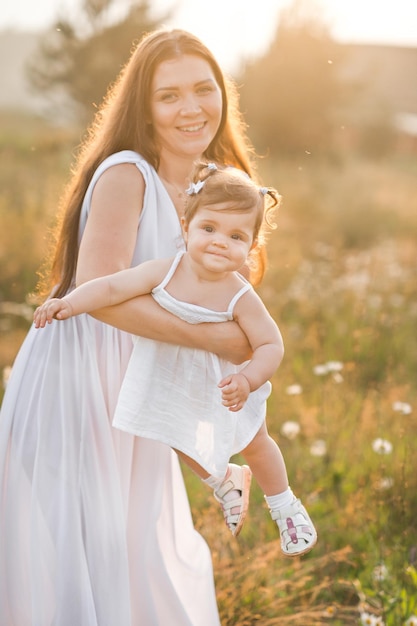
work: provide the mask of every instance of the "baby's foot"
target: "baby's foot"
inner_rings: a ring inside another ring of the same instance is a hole
[[[225,521],[233,536],[237,536],[241,530],[248,510],[250,489],[252,474],[250,468],[246,465],[240,466],[229,462],[228,471],[224,480],[218,489],[214,492],[214,496],[220,504],[222,508]]]
[[[299,500],[295,498],[292,503],[280,509],[270,509],[271,517],[276,523],[279,529],[281,540],[281,548],[284,554],[288,556],[298,556],[307,553],[313,548],[317,541],[317,533],[311,520],[306,510]]]

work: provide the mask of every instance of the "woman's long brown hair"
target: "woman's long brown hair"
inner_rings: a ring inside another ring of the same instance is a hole
[[[92,123],[82,144],[71,172],[71,177],[61,199],[59,220],[56,229],[56,245],[48,264],[51,268],[46,279],[42,277],[37,290],[44,296],[53,288],[55,297],[62,297],[71,286],[75,275],[78,255],[78,235],[80,214],[84,196],[95,170],[102,161],[112,154],[124,150],[132,150],[138,152],[157,170],[159,165],[159,156],[152,133],[152,125],[146,122],[150,119],[150,89],[155,70],[161,62],[187,54],[199,56],[209,63],[222,94],[222,119],[216,135],[203,156],[208,160],[236,166],[254,177],[253,149],[246,133],[246,127],[239,109],[237,89],[233,81],[224,75],[210,50],[194,35],[179,29],[160,29],[145,35],[133,51],[129,60],[108,92]]]

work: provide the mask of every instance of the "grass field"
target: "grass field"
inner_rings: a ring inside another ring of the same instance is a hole
[[[253,483],[249,517],[238,540],[234,540],[223,525],[221,513],[208,491],[185,469],[195,523],[212,550],[222,626],[317,625],[381,624],[396,626],[417,624],[417,474],[415,470],[417,343],[417,157],[393,155],[389,160],[371,161],[350,154],[316,161],[314,155],[303,155],[298,159],[261,162],[263,182],[278,187],[285,199],[268,242],[269,270],[259,292],[282,330],[286,348],[285,359],[273,379],[273,390],[268,407],[269,432],[278,440],[286,460],[292,488],[307,506],[320,534],[316,548],[306,557],[289,560],[280,554],[276,531],[270,519],[259,488]],[[63,131],[30,124],[12,126],[9,122],[0,126],[2,165],[0,172],[0,255],[2,274],[0,297],[0,368],[6,373],[30,324],[31,300],[27,297],[36,285],[36,271],[46,248],[46,238],[68,170],[74,138]]]

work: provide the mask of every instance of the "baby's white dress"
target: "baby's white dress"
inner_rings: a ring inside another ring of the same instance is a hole
[[[217,385],[226,375],[239,371],[245,364],[237,366],[207,351],[168,344],[148,339],[137,337],[118,399],[113,424],[116,427],[139,436],[160,441],[190,456],[212,475],[221,477],[225,475],[230,457],[245,448],[255,435],[264,421],[266,412],[266,400],[272,390],[269,381],[250,394],[244,407],[239,412],[231,412],[221,404],[221,391]],[[216,311],[178,300],[169,293],[166,288],[185,252],[181,251],[176,256],[165,278],[152,292],[153,297],[161,306],[189,323],[222,322],[233,319],[233,310],[238,299],[252,287],[242,277],[242,287],[233,297],[226,311]]]

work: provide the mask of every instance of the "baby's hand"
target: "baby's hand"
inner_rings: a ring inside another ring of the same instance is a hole
[[[37,308],[34,313],[34,323],[36,328],[41,328],[45,327],[46,323],[51,323],[54,318],[61,320],[69,318],[72,314],[72,307],[70,303],[64,299],[53,298],[48,300]]]
[[[222,389],[222,404],[227,407],[233,412],[239,411],[244,405],[250,393],[250,386],[247,378],[242,373],[238,373],[225,377],[217,386]]]

